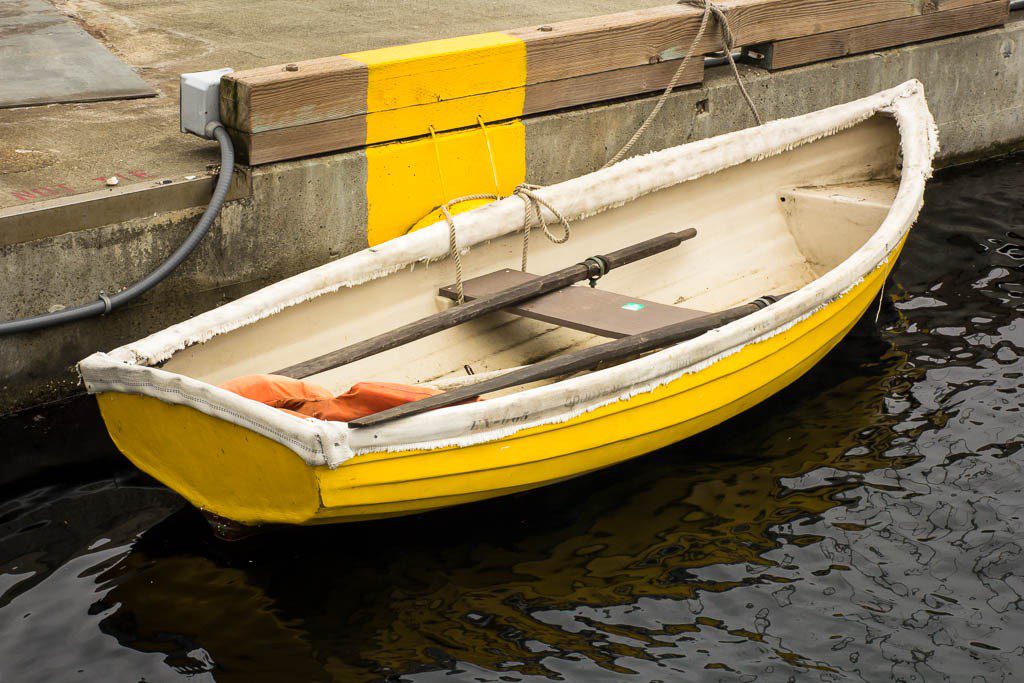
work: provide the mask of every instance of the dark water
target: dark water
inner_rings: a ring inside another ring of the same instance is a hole
[[[0,681],[365,681],[597,681],[1009,681],[1024,679],[1024,156],[941,174],[931,185],[924,214],[888,287],[878,325],[869,319],[807,377],[768,403],[700,438],[613,469],[546,490],[414,518],[353,526],[277,531],[233,546],[214,542],[201,519],[169,492],[107,459],[98,472],[81,467],[51,485],[52,475],[7,487],[0,501]],[[48,432],[48,443],[72,451],[81,436],[66,424]]]

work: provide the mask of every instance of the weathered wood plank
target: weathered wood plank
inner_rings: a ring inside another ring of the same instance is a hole
[[[508,32],[523,39],[527,46],[527,71],[530,82],[564,78],[641,64],[658,55],[689,46],[696,34],[703,12],[690,6],[672,5],[551,24],[549,32],[538,26]],[[726,14],[737,46],[879,22],[919,14],[917,0],[725,0],[718,4]],[[721,48],[719,31],[710,30],[697,50],[704,54]]]
[[[329,152],[355,148],[366,144],[366,115],[360,115],[255,133],[249,133],[228,128],[235,145],[237,157],[242,164],[257,165]]]
[[[538,113],[599,101],[603,101],[664,89],[682,61],[677,59],[580,77],[536,84],[526,87],[522,115]],[[362,146],[383,141],[367,137],[366,114],[253,133],[232,130],[240,161],[254,165]],[[390,140],[427,134],[426,127],[431,121],[431,110],[443,105],[429,104],[406,109],[409,114],[421,110],[420,115],[404,116],[404,120],[419,120],[423,123],[416,131],[403,131],[396,127],[389,128]],[[680,86],[701,82],[703,78],[703,59],[692,59],[679,81]],[[476,126],[475,116],[468,116],[462,126]],[[461,106],[462,110],[473,113],[473,106]]]
[[[655,63],[579,76],[572,78],[543,82],[527,86],[523,115],[538,113],[595,102],[615,99],[665,89],[680,65],[680,58]],[[679,86],[703,82],[703,57],[697,56],[691,60],[678,82]]]
[[[502,309],[502,311],[609,338],[620,338],[703,316],[709,312],[645,300],[583,285],[576,285],[563,288],[533,299]],[[539,277],[519,270],[503,269],[464,282],[464,295],[467,302]],[[439,295],[457,301],[457,290],[455,284],[439,289]]]
[[[565,79],[648,64],[689,45],[698,31],[702,12],[690,6],[672,5],[513,30],[504,35],[522,40],[526,47],[526,85]],[[286,71],[284,66],[238,72],[225,79],[235,85],[223,88],[222,114],[228,126],[240,131],[253,132],[305,124],[367,112],[364,84],[365,66],[346,57],[331,57],[297,63],[298,71]],[[738,45],[747,45],[898,19],[921,13],[920,0],[724,0],[720,4],[727,14]],[[417,77],[424,83],[443,82],[442,60],[424,58],[424,72]],[[698,51],[703,54],[720,48],[718,31],[708,31]],[[426,87],[421,105],[438,100],[438,93]],[[420,53],[430,54],[430,43],[418,48]],[[387,90],[386,81],[378,85]]]
[[[237,72],[222,79],[221,100],[221,115],[225,125],[240,131],[251,132],[260,128],[269,129],[292,126],[300,123],[328,120],[366,113],[366,103],[368,72],[366,65],[345,57],[336,56],[307,60],[290,65],[277,65]]]
[[[1008,3],[1004,0],[996,0],[988,2],[871,25],[774,42],[754,49],[764,55],[761,65],[772,70],[788,68],[819,61],[911,43],[1003,24],[1008,18]]]
[[[984,4],[990,0],[922,0],[922,13],[927,13],[955,9],[975,5]]]

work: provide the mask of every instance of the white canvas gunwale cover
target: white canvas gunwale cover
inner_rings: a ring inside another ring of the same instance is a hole
[[[410,450],[466,445],[500,439],[527,428],[565,421],[605,405],[637,395],[704,368],[748,344],[779,334],[845,293],[886,260],[908,232],[922,206],[925,183],[932,173],[932,159],[938,148],[937,131],[920,83],[913,79],[898,86],[846,104],[627,159],[611,167],[537,190],[572,222],[623,205],[643,195],[744,163],[763,159],[834,134],[880,114],[893,115],[899,130],[903,163],[898,192],[883,223],[866,243],[838,266],[775,304],[689,341],[613,367],[508,395],[405,418],[373,428],[349,429],[346,423],[297,417],[198,380],[152,367],[179,351],[311,299],[421,263],[448,257],[448,226],[442,222],[296,275],[113,351],[93,354],[78,365],[89,393],[117,392],[146,395],[171,404],[183,405],[253,431],[285,445],[312,466],[335,466],[362,452]],[[522,201],[513,196],[454,217],[462,247],[466,248],[522,229]]]

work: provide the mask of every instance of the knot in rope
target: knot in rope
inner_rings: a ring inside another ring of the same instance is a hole
[[[535,193],[542,186],[523,183],[514,189],[513,196],[519,197],[524,203],[522,266],[522,271],[526,272],[531,229],[538,224],[547,238],[555,244],[562,244],[568,241],[571,235],[571,227],[569,222],[561,212],[546,200]],[[463,280],[463,271],[455,221],[450,210],[452,206],[465,201],[482,200],[500,200],[500,195],[483,193],[459,197],[446,202],[439,207],[448,226],[449,252],[455,267],[457,301],[459,305],[465,303]],[[549,228],[550,224],[542,213],[545,208],[554,216],[562,228],[562,236],[556,236]]]
[[[734,37],[729,26],[727,17],[722,9],[710,0],[679,0],[678,4],[693,7],[704,10],[706,19],[708,13],[714,16],[720,27],[724,49],[731,50],[734,45]]]

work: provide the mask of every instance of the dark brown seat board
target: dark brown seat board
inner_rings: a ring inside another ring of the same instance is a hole
[[[649,301],[600,289],[600,280],[596,289],[585,284],[568,287],[501,310],[514,314],[610,338],[620,338],[707,315],[707,312]],[[468,301],[526,282],[539,276],[510,269],[503,269],[464,282],[464,294]],[[455,284],[439,289],[439,294],[453,300],[457,298]]]

